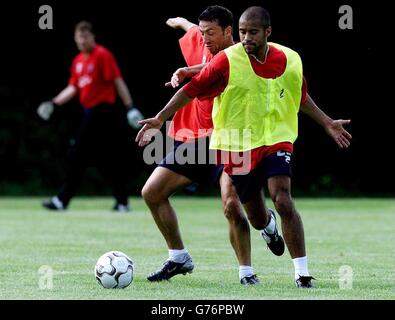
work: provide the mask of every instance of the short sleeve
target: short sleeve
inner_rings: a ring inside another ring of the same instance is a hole
[[[210,99],[214,98],[222,93],[226,87],[228,83],[229,75],[229,61],[224,51],[219,52],[201,71],[199,74],[192,78],[192,80],[187,84],[183,88],[187,95],[192,98],[196,97],[201,100]]]
[[[199,29],[197,25],[188,30],[185,34],[179,41],[180,47],[185,60],[188,66],[192,66],[197,65],[204,63],[212,59],[212,54],[209,52],[204,43],[203,38]]]
[[[76,59],[72,62],[70,72],[70,77],[68,83],[70,85],[74,85],[72,86],[78,87],[78,77],[76,73]]]

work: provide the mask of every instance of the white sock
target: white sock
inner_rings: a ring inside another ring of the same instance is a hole
[[[269,234],[274,234],[276,225],[275,219],[270,215],[270,220],[266,227],[263,229]]]
[[[239,268],[239,278],[240,280],[245,277],[248,276],[252,276],[254,273],[252,266],[240,265]]]
[[[189,254],[188,252],[185,248],[180,250],[173,249],[169,249],[169,260],[179,263],[185,262],[189,256]]]
[[[309,274],[307,266],[307,256],[303,256],[305,257],[301,257],[293,259],[293,262],[295,270],[295,279],[299,278],[299,276],[309,276]]]

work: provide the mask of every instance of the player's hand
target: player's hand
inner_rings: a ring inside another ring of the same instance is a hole
[[[184,18],[180,17],[175,17],[177,18],[171,18],[166,21],[166,24],[171,27],[175,29],[181,28],[183,24],[184,24],[189,21]]]
[[[45,101],[40,104],[37,110],[37,114],[44,120],[49,120],[54,110],[54,104],[50,101]]]
[[[158,133],[164,122],[157,118],[150,118],[143,120],[139,121],[139,124],[143,126],[138,133],[135,140],[138,144],[141,148],[142,147],[148,144],[156,133]]]
[[[175,29],[181,29],[185,31],[186,32],[191,28],[195,26],[197,26],[186,19],[181,17],[177,17],[175,18],[171,18],[166,21],[166,24],[171,27]]]
[[[170,82],[168,82],[164,85],[167,87],[171,87],[175,88],[179,86],[188,76],[188,72],[187,68],[179,68],[174,72]]]
[[[350,123],[352,121],[350,120],[344,120],[340,119],[338,120],[333,120],[325,129],[328,135],[332,137],[332,138],[337,144],[340,148],[347,148],[349,147],[351,143],[352,135],[346,130],[345,130],[343,126]]]
[[[127,113],[127,117],[129,125],[133,128],[135,129],[139,129],[143,126],[138,122],[144,119],[144,117],[140,111],[134,106],[130,106],[128,109]]]

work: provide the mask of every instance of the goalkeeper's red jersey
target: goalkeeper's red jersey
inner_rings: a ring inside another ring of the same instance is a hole
[[[92,52],[87,57],[82,53],[78,54],[72,63],[71,72],[69,83],[78,89],[80,103],[85,108],[92,108],[103,103],[114,104],[117,96],[114,80],[122,76],[115,58],[109,50],[100,45],[96,45]]]
[[[176,112],[171,123],[168,134],[171,137],[178,141],[189,141],[211,135],[213,125],[211,115],[213,104],[213,99],[203,100],[194,99],[192,102],[183,108]],[[179,41],[180,47],[185,60],[188,66],[193,66],[208,62],[212,59],[213,56],[205,46],[202,35],[197,26],[193,26]]]

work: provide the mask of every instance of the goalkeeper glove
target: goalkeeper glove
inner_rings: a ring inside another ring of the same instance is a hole
[[[139,121],[144,119],[144,117],[140,111],[133,105],[128,106],[127,115],[128,122],[131,127],[135,129],[139,129],[143,126],[138,123]]]
[[[45,101],[40,104],[37,110],[38,115],[44,120],[49,120],[54,110],[54,103],[50,101]]]

